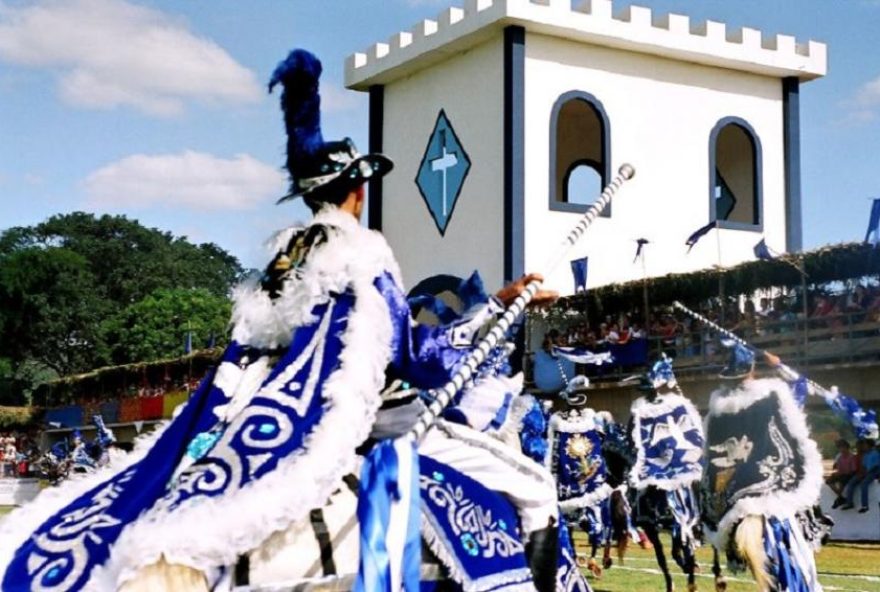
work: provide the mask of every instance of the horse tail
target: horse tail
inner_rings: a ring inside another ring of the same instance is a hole
[[[757,584],[759,592],[768,592],[773,589],[771,577],[767,570],[767,564],[768,560],[764,546],[764,520],[762,516],[756,515],[749,515],[744,518],[736,528],[734,537],[737,553],[747,564]]]

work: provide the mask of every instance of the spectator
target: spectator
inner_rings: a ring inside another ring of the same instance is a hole
[[[842,495],[843,489],[847,482],[856,474],[858,467],[858,459],[851,451],[851,447],[849,443],[846,439],[839,439],[836,443],[836,447],[838,452],[834,459],[833,470],[832,474],[826,479],[826,484],[836,493],[837,497],[832,507],[836,508],[846,502]]]
[[[854,496],[856,487],[859,487],[861,505],[858,513],[865,513],[869,511],[868,504],[868,490],[873,481],[880,477],[880,452],[875,448],[873,439],[861,439],[858,444],[862,453],[860,466],[855,476],[850,479],[843,491],[845,502],[840,508],[844,510],[854,509]]]

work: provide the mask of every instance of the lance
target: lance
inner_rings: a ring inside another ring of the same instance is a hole
[[[410,434],[416,441],[420,440],[439,415],[476,372],[492,350],[503,339],[515,320],[525,309],[540,287],[541,282],[536,280],[529,283],[489,331],[478,343],[462,363],[449,382],[442,387],[431,391],[432,401],[420,417]],[[611,200],[623,183],[634,176],[635,170],[631,164],[625,164],[620,167],[617,175],[603,190],[596,202],[589,208],[561,243],[549,259],[545,268],[548,274],[554,271],[567,253]]]
[[[725,337],[755,352],[763,355],[769,353],[765,350],[755,347],[734,333],[718,325],[704,316],[690,309],[678,301],[674,301],[673,306],[684,313]],[[841,397],[840,393],[836,393],[816,382],[806,377],[803,377],[806,382],[812,390],[828,402]],[[799,377],[801,376],[783,364],[780,365],[787,369]]]

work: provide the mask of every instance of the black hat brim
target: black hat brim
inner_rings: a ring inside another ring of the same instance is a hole
[[[720,379],[733,380],[743,379],[749,376],[754,369],[754,363],[749,368],[734,368],[726,367],[721,370],[718,375]]]
[[[292,192],[283,196],[276,201],[276,205],[299,198],[323,192],[330,192],[343,188],[352,189],[368,181],[382,177],[392,170],[394,165],[392,160],[383,154],[365,154],[354,159],[340,172],[324,183],[311,187],[306,191]],[[363,161],[370,164],[371,174],[365,176],[360,165]]]

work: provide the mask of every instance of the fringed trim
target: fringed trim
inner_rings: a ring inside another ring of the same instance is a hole
[[[598,505],[605,500],[612,494],[613,490],[609,484],[603,482],[596,490],[578,497],[569,499],[563,501],[559,501],[559,507],[564,513],[568,513],[577,510]]]
[[[141,460],[166,429],[169,422],[161,422],[153,431],[136,438],[133,452],[127,454],[112,452],[109,464],[91,473],[82,475],[74,475],[57,486],[43,489],[36,498],[27,504],[13,511],[0,521],[0,578],[4,573],[18,548],[46,521],[85,493],[124,471]]]
[[[796,445],[804,459],[804,478],[795,490],[788,492],[778,492],[765,496],[741,499],[720,519],[717,531],[707,531],[712,542],[717,548],[724,548],[734,525],[747,515],[789,517],[792,521],[796,512],[816,504],[820,496],[822,484],[822,460],[816,444],[810,437],[805,415],[795,402],[787,384],[779,379],[769,378],[750,381],[741,386],[735,394],[728,391],[716,391],[711,395],[708,418],[723,420],[723,416],[737,413],[753,404],[770,396],[775,396],[778,401],[781,419],[796,441]],[[731,400],[742,396],[739,402]]]
[[[455,558],[451,555],[423,510],[421,518],[421,531],[423,538],[431,551],[446,568],[451,579],[460,585],[464,585],[465,576],[461,571]]]
[[[367,438],[380,403],[379,393],[384,382],[384,371],[389,359],[392,328],[386,303],[372,283],[381,272],[380,257],[368,258],[369,265],[354,267],[357,261],[368,254],[363,250],[324,250],[325,257],[351,257],[344,267],[348,279],[342,283],[341,275],[332,277],[343,287],[353,286],[356,300],[343,341],[345,347],[340,357],[340,366],[325,382],[323,391],[328,403],[320,424],[306,439],[301,450],[280,461],[274,471],[230,494],[215,498],[194,500],[169,513],[150,512],[125,529],[113,549],[109,562],[93,571],[88,589],[112,591],[124,582],[135,577],[139,569],[164,557],[167,561],[206,571],[214,567],[234,564],[239,555],[255,549],[273,533],[287,528],[314,508],[321,506],[355,464],[354,449]],[[346,226],[334,220],[340,216],[351,218],[350,235],[367,235],[371,232],[361,228],[348,214],[323,212],[314,222]],[[353,249],[358,241],[353,238],[345,244]]]
[[[462,587],[463,592],[501,592],[535,592],[534,585],[531,580],[531,571],[527,568],[511,572],[486,576],[477,581],[470,580],[461,570],[457,559],[450,553],[448,548],[424,511],[421,518],[421,531],[423,538],[431,551],[448,571],[450,578]]]
[[[701,480],[702,476],[702,464],[697,464],[693,470],[686,473],[679,474],[674,478],[665,478],[651,477],[643,479],[639,476],[646,462],[645,449],[641,436],[641,417],[647,417],[652,418],[672,411],[679,406],[683,406],[696,427],[703,426],[701,433],[704,439],[705,427],[700,415],[693,403],[686,396],[675,394],[664,394],[658,396],[654,402],[649,401],[644,396],[638,399],[631,405],[631,413],[634,421],[632,433],[632,437],[636,453],[636,460],[630,472],[629,483],[638,490],[653,486],[665,491],[673,491]]]
[[[311,312],[318,305],[328,301],[332,293],[341,293],[347,288],[353,276],[369,275],[371,281],[386,271],[391,273],[398,285],[402,285],[399,268],[383,235],[360,226],[354,217],[335,208],[325,208],[315,217],[311,225],[325,225],[339,230],[327,243],[315,247],[301,267],[291,272],[291,277],[284,282],[280,296],[274,300],[260,288],[259,278],[253,278],[237,287],[233,292],[232,337],[238,343],[264,349],[272,349],[289,345],[294,327],[308,325],[316,321]],[[279,251],[284,248],[294,232],[301,228],[293,228],[279,232],[273,242]]]

